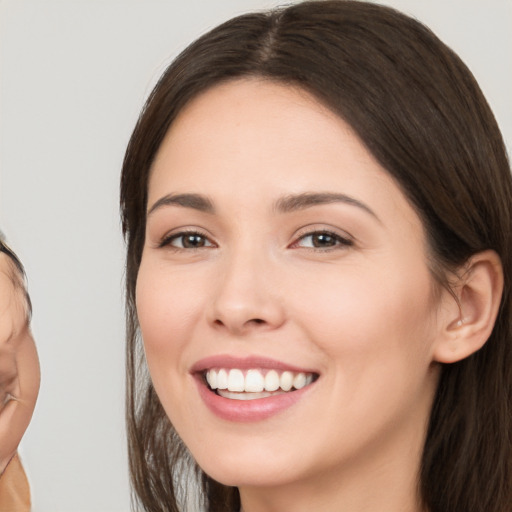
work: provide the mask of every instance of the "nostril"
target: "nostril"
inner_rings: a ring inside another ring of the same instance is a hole
[[[214,325],[218,327],[225,327],[231,329],[244,331],[252,326],[254,327],[264,325],[268,323],[264,319],[258,318],[254,318],[243,321],[239,324],[235,322],[227,322],[218,318],[214,320]]]

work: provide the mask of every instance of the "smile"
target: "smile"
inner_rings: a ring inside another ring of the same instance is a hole
[[[209,410],[219,418],[232,422],[250,422],[263,420],[280,413],[300,402],[304,401],[306,396],[309,396],[321,375],[311,368],[300,367],[265,357],[253,356],[239,358],[224,353],[199,360],[190,368],[190,374],[194,377],[200,397]]]
[[[268,397],[296,390],[300,390],[314,381],[315,375],[312,373],[285,371],[253,369],[244,370],[235,368],[230,369],[220,368],[218,369],[209,369],[204,374],[205,379],[210,389],[225,398],[240,400],[251,400]]]

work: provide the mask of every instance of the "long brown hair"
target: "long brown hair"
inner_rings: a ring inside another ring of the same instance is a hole
[[[127,306],[127,417],[130,465],[135,501],[146,511],[179,511],[181,499],[194,492],[187,482],[195,482],[208,511],[233,511],[240,505],[238,491],[215,482],[197,468],[163,411],[150,381],[142,353],[135,304],[135,286],[144,243],[148,178],[153,160],[171,123],[186,103],[205,90],[224,81],[253,76],[302,87],[351,125],[367,148],[396,181],[421,218],[428,237],[432,275],[447,287],[450,273],[478,252],[491,248],[499,254],[504,268],[505,287],[499,314],[491,336],[484,348],[465,360],[442,367],[422,459],[420,491],[425,507],[431,512],[510,512],[512,500],[512,319],[511,286],[512,254],[512,179],[503,141],[492,112],[472,75],[459,58],[424,25],[390,8],[358,1],[323,0],[305,2],[265,13],[247,14],[228,21],[195,41],[170,65],[147,100],[127,148],[121,180],[121,204],[123,229],[127,244],[126,302]]]

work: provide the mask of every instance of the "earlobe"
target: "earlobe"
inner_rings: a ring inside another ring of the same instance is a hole
[[[492,332],[499,308],[503,289],[503,271],[501,261],[498,255],[492,249],[477,254],[470,258],[461,270],[457,283],[453,288],[454,296],[447,298],[453,302],[444,312],[441,326],[442,330],[436,343],[433,356],[435,361],[445,363],[453,363],[464,359],[480,349],[485,344]]]

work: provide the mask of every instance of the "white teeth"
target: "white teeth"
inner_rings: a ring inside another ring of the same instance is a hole
[[[280,386],[284,391],[288,391],[292,388],[293,384],[293,376],[292,372],[286,371],[281,375],[280,382]]]
[[[265,380],[262,374],[257,370],[248,370],[247,374],[245,378],[245,392],[262,392],[265,388]]]
[[[220,396],[231,399],[243,401],[253,400],[255,399],[264,398],[275,395],[277,393],[266,392],[268,391],[248,393],[231,392],[226,390],[223,390],[218,392]],[[278,394],[284,393],[281,390]]]
[[[303,388],[306,384],[306,375],[303,373],[297,373],[293,379],[293,387],[298,390],[299,389]]]
[[[213,371],[208,371],[206,377],[207,381],[211,389],[215,390],[218,386],[217,381],[218,381],[217,372]]]
[[[222,369],[218,371],[217,378],[217,388],[220,389],[227,389],[228,387],[228,376],[226,370]]]
[[[293,388],[299,390],[313,382],[313,374],[301,372],[296,373],[289,371],[282,372],[280,376],[276,370],[270,370],[265,373],[257,369],[249,369],[245,373],[239,369],[233,369],[227,370],[222,368],[217,370],[211,369],[206,372],[206,380],[212,390],[227,390],[226,393],[218,393],[229,398],[233,398],[233,396],[227,396],[228,392],[233,393],[251,393],[252,398],[261,397],[260,395],[271,396],[265,393],[270,393],[277,392],[278,390],[286,392]]]
[[[268,391],[276,391],[280,386],[280,381],[278,373],[274,370],[271,370],[266,374],[265,379],[265,390]]]
[[[245,391],[245,387],[244,376],[242,371],[238,369],[230,369],[228,377],[228,383],[227,390],[234,392],[241,392]]]

